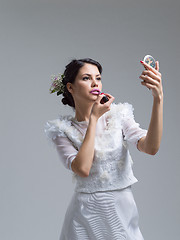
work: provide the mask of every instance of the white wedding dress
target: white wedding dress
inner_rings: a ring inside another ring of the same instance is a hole
[[[84,178],[79,176],[72,171],[71,164],[80,148],[88,126],[88,121],[79,122],[71,116],[61,116],[57,119],[49,121],[45,124],[45,131],[48,137],[53,143],[65,168],[71,171],[73,180],[76,180],[76,186],[72,197],[67,208],[60,236],[60,240],[84,240],[89,239],[96,240],[143,240],[138,221],[139,217],[136,205],[132,192],[131,185],[138,181],[135,177],[132,170],[133,162],[129,153],[128,144],[131,143],[137,146],[138,140],[147,134],[147,130],[140,128],[139,124],[135,122],[134,118],[132,105],[128,103],[123,103],[115,104],[113,103],[110,110],[101,116],[98,120],[96,128],[95,147],[95,152],[93,162],[89,176]]]

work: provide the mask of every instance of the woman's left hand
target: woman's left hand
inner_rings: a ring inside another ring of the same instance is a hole
[[[141,60],[141,64],[145,67],[145,69],[139,77],[139,78],[143,80],[141,83],[143,85],[152,90],[152,94],[155,99],[161,99],[163,96],[162,77],[162,76],[160,72],[159,71],[159,61],[156,61],[156,65],[155,68],[153,68],[148,64],[142,61]]]

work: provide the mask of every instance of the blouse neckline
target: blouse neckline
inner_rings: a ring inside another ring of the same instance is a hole
[[[73,117],[72,120],[77,123],[79,124],[83,124],[88,125],[89,121],[79,121],[74,118],[76,117]]]

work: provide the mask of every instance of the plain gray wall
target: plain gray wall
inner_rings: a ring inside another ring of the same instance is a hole
[[[140,182],[132,186],[140,217],[139,221],[141,230],[145,240],[160,240],[179,239],[180,233],[180,211],[179,142],[179,129],[180,116],[179,112],[180,94],[179,74],[180,54],[179,40],[180,36],[180,4],[178,0],[164,1],[122,0],[62,0],[42,0],[20,1],[0,0],[0,70],[1,79],[0,96],[1,110],[0,193],[0,239],[5,240],[50,240],[58,240],[60,233],[66,209],[73,193],[74,185],[71,178],[71,172],[65,169],[59,160],[55,149],[49,144],[44,133],[44,122],[57,118],[59,114],[74,113],[69,107],[61,104],[61,97],[49,94],[50,80],[50,74],[61,73],[72,58],[79,58],[90,57],[100,62],[103,67],[102,79],[104,92],[108,92],[115,97],[115,103],[122,102],[128,102],[133,105],[135,118],[140,126],[147,129],[150,121],[153,98],[151,92],[140,84],[139,76],[143,69],[139,61],[147,54],[154,56],[160,63],[160,70],[162,74],[164,93],[164,128],[161,146],[157,155],[152,156],[139,152],[134,146],[130,147],[131,153],[134,163],[134,173]]]

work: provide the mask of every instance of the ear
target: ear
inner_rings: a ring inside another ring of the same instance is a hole
[[[72,83],[68,82],[66,85],[68,91],[72,94],[73,90],[72,85]]]

